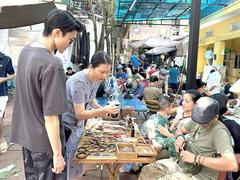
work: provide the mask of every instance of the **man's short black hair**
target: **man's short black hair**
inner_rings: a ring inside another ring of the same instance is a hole
[[[206,86],[206,82],[205,84],[201,79],[196,79],[196,87],[197,89],[202,87]]]
[[[170,97],[163,95],[159,98],[158,105],[159,103],[160,110],[163,110],[169,107],[170,107],[170,106],[173,102],[173,101]]]
[[[212,73],[216,71],[213,69],[209,72]]]
[[[152,82],[157,82],[159,80],[157,76],[151,76],[149,79],[149,80],[152,84]]]
[[[73,16],[70,12],[61,10],[59,9],[55,9],[51,11],[50,11],[44,23],[43,37],[44,36],[48,36],[51,34],[52,30],[57,28],[61,30],[64,36],[67,32],[77,31],[79,32],[85,30],[85,26],[79,21],[75,18]]]

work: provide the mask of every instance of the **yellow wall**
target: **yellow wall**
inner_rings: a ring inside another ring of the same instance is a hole
[[[213,45],[214,52],[217,56],[217,57],[216,61],[212,64],[222,64],[224,56],[222,54],[224,48],[229,48],[237,53],[240,53],[240,30],[231,31],[231,25],[235,23],[240,23],[240,16],[234,16],[230,18],[222,21],[222,22],[215,24],[206,28],[202,28],[200,31],[199,38],[199,48],[198,57],[197,72],[202,74],[205,63],[204,57],[207,47],[212,47]],[[203,20],[205,24],[209,21],[214,20],[214,18],[221,18],[221,14],[223,17],[225,12],[225,16],[226,14],[239,8],[240,8],[240,1],[238,1],[238,2],[231,6],[221,11],[217,14],[217,13],[210,17]],[[210,37],[206,37],[206,32],[211,32],[211,30],[213,35]]]
[[[225,41],[217,41],[219,42],[215,42],[214,45],[214,55],[216,55],[216,59],[213,60],[213,65],[218,65],[223,64],[224,58],[223,52],[225,48]]]
[[[206,64],[206,62],[204,58],[206,48],[208,47],[204,46],[200,46],[198,50],[198,57],[197,68],[197,72],[200,73],[201,73],[203,69]]]
[[[235,31],[231,31],[231,24],[235,23],[240,22],[240,16],[236,16],[224,21],[225,22],[218,23],[211,26],[207,28],[203,29],[200,30],[199,38],[200,46],[207,45],[217,41],[227,40],[231,39],[238,38],[240,37],[239,32],[240,34],[240,30]],[[208,33],[209,31],[213,31],[213,36],[211,37],[207,37],[207,39],[205,35],[207,31]]]

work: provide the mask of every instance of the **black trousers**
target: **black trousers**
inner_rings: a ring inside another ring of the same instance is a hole
[[[67,179],[66,174],[66,167],[63,172],[59,174],[56,174],[52,172],[53,164],[53,156],[52,152],[33,152],[23,147],[22,146],[23,157],[25,173],[26,180],[65,180]]]

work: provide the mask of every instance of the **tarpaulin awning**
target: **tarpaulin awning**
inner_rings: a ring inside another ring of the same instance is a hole
[[[16,28],[17,27],[27,26],[44,22],[48,14],[51,10],[56,9],[56,7],[53,1],[52,2],[36,4],[32,4],[17,6],[6,6],[0,7],[0,29]]]
[[[130,44],[131,47],[135,49],[140,48],[149,48],[153,47],[151,48],[158,47],[170,47],[175,46],[179,44],[179,41],[173,41],[161,38],[151,38],[149,39],[148,39],[136,41]]]
[[[173,51],[177,50],[176,47],[157,47],[155,48],[154,48],[146,52],[145,53],[145,54],[150,55],[156,55],[163,54]]]

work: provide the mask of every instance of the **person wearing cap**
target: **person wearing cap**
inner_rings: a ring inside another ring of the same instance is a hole
[[[225,94],[221,93],[213,95],[210,97],[218,101],[219,105],[219,119],[227,128],[230,131],[234,144],[233,148],[234,152],[235,153],[236,153],[239,158],[240,156],[240,140],[239,142],[240,136],[240,124],[233,120],[229,117],[224,115],[227,111],[228,110],[227,107],[228,98]],[[240,171],[236,172],[233,172],[232,175],[233,179],[237,179],[240,178]]]
[[[232,147],[230,134],[228,130],[223,123],[218,120],[218,110],[219,106],[217,101],[209,97],[201,97],[194,106],[192,114],[192,121],[182,127],[182,132],[187,133],[189,137],[186,141],[183,136],[177,136],[175,143],[176,152],[180,154],[177,158],[177,162],[171,159],[161,160],[156,163],[152,165],[148,165],[143,168],[139,178],[139,180],[147,179],[144,177],[147,171],[151,173],[151,172],[156,171],[159,173],[157,178],[166,176],[165,174],[161,174],[163,167],[168,166],[168,174],[178,174],[178,178],[181,175],[186,176],[182,179],[191,177],[193,179],[217,179],[220,171],[232,171],[236,172],[238,168],[237,162]]]

